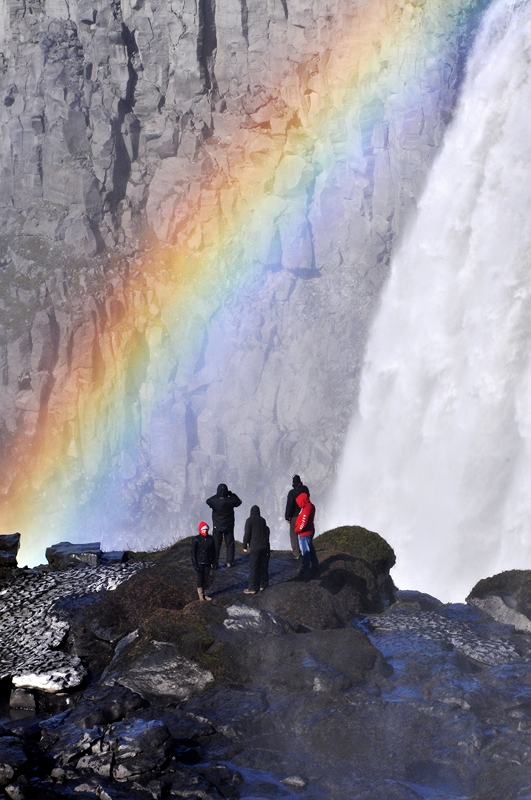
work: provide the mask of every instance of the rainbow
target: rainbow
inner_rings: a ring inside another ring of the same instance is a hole
[[[44,546],[60,539],[75,541],[88,526],[96,540],[103,528],[122,530],[122,545],[127,539],[128,512],[117,500],[117,483],[124,479],[143,430],[149,428],[167,399],[170,376],[198,352],[198,318],[207,322],[229,297],[257,278],[280,218],[285,230],[297,227],[302,202],[313,191],[313,207],[318,209],[320,195],[339,163],[354,164],[363,158],[363,136],[374,129],[376,109],[384,104],[395,111],[386,135],[393,136],[393,122],[400,124],[430,100],[428,71],[437,72],[440,44],[480,8],[476,0],[417,0],[410,2],[368,0],[344,4],[340,16],[319,18],[333,47],[321,58],[287,81],[288,67],[278,63],[278,100],[259,110],[259,126],[252,132],[234,128],[203,143],[209,169],[198,177],[184,196],[176,194],[157,223],[166,242],[146,243],[141,255],[114,279],[113,293],[101,294],[112,323],[107,334],[93,341],[89,322],[76,333],[98,348],[99,375],[88,374],[88,366],[79,363],[75,372],[64,367],[66,357],[40,392],[48,397],[46,418],[36,418],[34,428],[11,439],[3,454],[3,498],[0,511],[3,531],[21,530],[24,538],[19,562],[37,563],[42,560]],[[241,156],[242,135],[254,146],[252,162]],[[182,166],[178,157],[167,163]],[[414,87],[426,86],[425,96]],[[315,36],[324,35],[316,24]]]

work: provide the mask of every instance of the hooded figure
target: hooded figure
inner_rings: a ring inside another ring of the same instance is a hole
[[[213,568],[218,569],[219,555],[223,538],[225,539],[226,551],[226,564],[228,568],[233,566],[235,553],[234,536],[234,509],[241,505],[241,500],[237,495],[227,489],[227,485],[223,484],[218,484],[216,495],[207,499],[206,502],[212,510],[213,535],[216,551],[216,555]]]
[[[269,581],[268,569],[270,554],[270,531],[265,519],[261,516],[259,506],[253,505],[250,511],[250,515],[245,524],[245,530],[243,542],[244,552],[250,552],[248,587],[243,593],[254,594],[267,588]]]
[[[295,523],[300,509],[296,503],[296,497],[303,492],[310,494],[308,489],[302,482],[300,476],[296,474],[292,479],[292,488],[288,493],[286,502],[285,517],[286,521],[290,524],[290,543],[293,557],[298,559],[301,555],[298,536],[295,532]]]
[[[313,538],[315,531],[314,521],[315,511],[315,507],[311,502],[307,493],[303,492],[297,496],[296,503],[300,510],[295,522],[295,531],[298,535],[300,548],[302,555],[302,563],[301,572],[307,572],[318,566],[318,561],[313,543]]]
[[[191,557],[193,566],[197,574],[197,592],[200,601],[207,600],[212,599],[204,593],[207,588],[210,571],[215,559],[215,550],[214,539],[209,533],[209,527],[206,522],[201,521],[198,526],[198,535],[192,539]]]

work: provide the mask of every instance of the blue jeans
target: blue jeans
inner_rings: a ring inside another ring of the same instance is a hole
[[[318,561],[313,543],[313,533],[303,536],[299,535],[299,543],[302,555],[302,563],[301,572],[311,571],[309,570],[318,566]]]

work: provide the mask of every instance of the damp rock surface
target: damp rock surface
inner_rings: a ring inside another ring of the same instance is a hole
[[[497,621],[512,625],[519,631],[531,633],[531,570],[510,570],[479,581],[473,588],[467,599],[468,603],[482,610]]]
[[[0,680],[9,678],[15,687],[52,692],[75,688],[80,685],[87,673],[78,655],[60,649],[70,630],[69,622],[54,608],[59,601],[114,589],[140,569],[141,564],[106,566],[92,568],[88,566],[79,569],[42,573],[38,571],[21,570],[0,585]]]
[[[304,798],[327,800],[521,800],[531,780],[531,635],[496,621],[473,605],[444,605],[435,598],[414,591],[390,592],[388,564],[394,559],[368,559],[370,536],[345,530],[346,550],[330,549],[330,537],[316,538],[320,567],[300,581],[298,564],[288,552],[273,551],[270,564],[270,587],[257,595],[245,595],[249,561],[238,542],[234,567],[216,571],[210,591],[212,602],[196,600],[194,572],[190,564],[190,541],[179,542],[111,590],[85,604],[83,596],[59,605],[60,613],[85,655],[105,637],[107,664],[84,658],[86,687],[64,711],[17,719],[5,716],[0,725],[0,756],[7,764],[0,779],[29,798],[28,780],[39,797],[150,798]],[[72,591],[73,575],[95,576],[86,591],[111,579],[103,566],[48,574],[64,576],[63,592]],[[328,595],[334,600],[335,615],[318,615],[313,605],[308,609],[308,586],[323,603]],[[348,565],[346,584],[330,579],[331,565]],[[353,577],[364,580],[372,563],[374,584],[367,580],[364,593]],[[288,586],[290,603],[278,600]],[[66,652],[61,642],[55,652]]]

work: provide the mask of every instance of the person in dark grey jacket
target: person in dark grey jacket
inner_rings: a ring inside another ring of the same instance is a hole
[[[251,507],[249,518],[246,520],[243,544],[245,552],[250,552],[248,587],[243,593],[254,594],[268,587],[269,581],[269,575],[268,570],[270,554],[270,531],[265,519],[261,516],[259,507],[255,505]]]
[[[288,492],[285,513],[285,519],[290,525],[290,543],[293,557],[297,559],[301,557],[301,553],[299,543],[298,536],[295,532],[295,523],[300,510],[295,500],[299,494],[305,493],[309,495],[309,490],[302,482],[300,476],[296,474],[292,479],[292,489]]]
[[[226,567],[233,567],[235,554],[234,531],[235,518],[234,517],[234,509],[243,503],[236,494],[228,490],[227,485],[221,483],[217,488],[217,494],[205,500],[207,504],[212,510],[212,517],[213,529],[212,533],[216,550],[215,562],[212,568],[217,569],[219,564],[219,556],[223,539],[225,539],[226,551]]]

